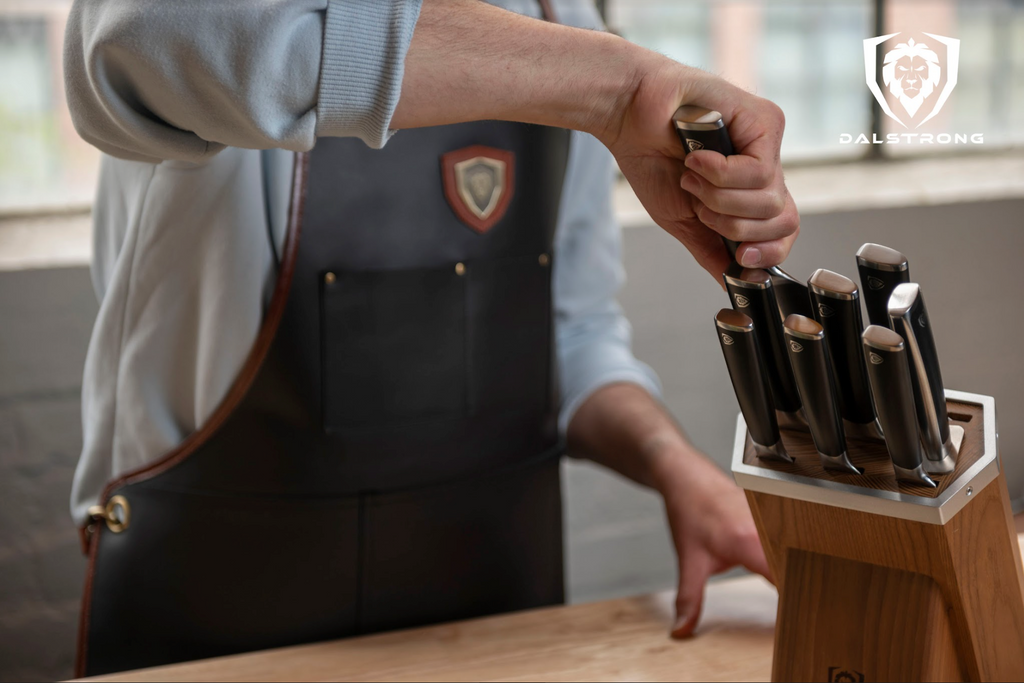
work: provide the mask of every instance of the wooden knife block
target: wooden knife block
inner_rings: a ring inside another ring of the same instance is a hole
[[[849,441],[850,460],[866,470],[863,476],[825,474],[808,434],[783,430],[783,440],[795,464],[759,460],[755,455],[741,415],[733,461],[734,475],[745,491],[780,594],[772,674],[772,681],[991,681],[1024,680],[1024,574],[1005,481],[997,456],[994,400],[990,397],[946,391],[952,423],[964,426],[965,435],[954,473],[937,476],[938,489],[897,484],[883,443]]]

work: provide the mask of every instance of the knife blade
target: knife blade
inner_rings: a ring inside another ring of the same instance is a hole
[[[957,455],[957,447],[951,437],[940,365],[929,318],[920,286],[916,283],[903,283],[896,287],[889,300],[888,309],[892,329],[903,337],[907,346],[919,428],[925,453],[924,467],[927,472],[934,474],[951,472],[954,468]]]
[[[735,151],[720,112],[693,105],[685,105],[678,108],[673,117],[673,124],[682,143],[685,154],[702,149],[714,150],[726,156],[733,155]],[[780,312],[780,320],[792,312],[810,317],[812,315],[807,285],[802,281],[797,279],[776,265],[766,269],[772,277]],[[723,237],[723,241],[731,257],[735,260],[740,243]]]
[[[814,319],[823,327],[836,386],[839,404],[847,435],[856,438],[882,439],[882,434],[877,425],[862,348],[861,336],[864,328],[861,314],[858,288],[853,281],[840,274],[824,269],[818,269],[808,281],[814,313]]]
[[[835,387],[822,326],[808,317],[794,314],[787,317],[784,326],[787,348],[813,440],[822,465],[827,471],[850,474],[862,474],[861,470],[851,463],[847,454],[846,439],[835,391]]]
[[[886,326],[870,325],[862,335],[862,348],[866,363],[871,391],[885,435],[886,444],[897,480],[936,487],[936,483],[925,472],[923,466],[923,453],[918,429],[914,394],[904,338]]]
[[[871,243],[866,243],[855,253],[863,292],[864,301],[870,324],[889,327],[888,304],[890,296],[898,285],[910,281],[909,266],[907,258],[900,252],[882,245]]]
[[[734,262],[722,276],[733,304],[733,309],[747,315],[752,319],[768,379],[775,409],[793,416],[792,422],[801,422],[794,416],[801,408],[800,397],[786,349],[781,320],[777,313],[778,309],[772,277],[763,269],[745,269]]]
[[[753,322],[750,317],[730,309],[722,309],[715,317],[716,328],[737,399],[758,457],[793,463],[782,442]]]

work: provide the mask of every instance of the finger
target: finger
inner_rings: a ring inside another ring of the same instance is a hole
[[[691,553],[680,553],[680,578],[676,604],[676,619],[671,632],[673,638],[685,638],[691,636],[699,621],[702,607],[706,582],[714,570],[714,562],[709,554],[702,549]]]
[[[747,189],[759,189],[768,187],[774,180],[776,173],[775,163],[745,155],[732,155],[727,157],[710,149],[687,153],[684,163],[688,169],[698,174],[715,186],[722,188]]]
[[[765,268],[778,265],[785,261],[799,233],[799,227],[797,232],[785,238],[769,241],[744,243],[737,251],[737,261],[748,268]]]
[[[688,171],[680,178],[680,186],[686,191],[692,194],[708,207],[719,213],[748,218],[761,219],[772,218],[782,213],[786,208],[788,193],[781,182],[764,189],[741,189],[719,188],[692,171]]]
[[[763,220],[742,218],[718,213],[700,203],[696,214],[703,224],[726,238],[740,243],[745,242],[771,241],[785,238],[795,233],[799,228],[799,217],[795,210],[791,211],[785,211],[777,217]]]

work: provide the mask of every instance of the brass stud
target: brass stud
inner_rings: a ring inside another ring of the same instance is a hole
[[[464,276],[466,268],[463,263],[460,262],[455,265],[455,273],[459,276]]]
[[[538,260],[539,265],[543,267],[547,267],[550,262],[550,258],[548,254],[544,253],[539,255]]]
[[[118,495],[111,498],[105,506],[91,506],[87,512],[92,520],[104,520],[109,530],[114,533],[120,533],[127,529],[130,523],[131,515],[130,507],[127,500],[124,496]]]
[[[329,285],[333,284],[336,280],[336,275],[332,272],[327,272],[324,276],[324,280],[325,284]]]

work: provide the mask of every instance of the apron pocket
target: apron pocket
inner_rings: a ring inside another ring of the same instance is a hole
[[[471,263],[468,268],[468,323],[470,382],[470,405],[473,412],[514,409],[525,412],[545,412],[550,408],[552,399],[551,369],[553,348],[551,340],[552,311],[551,296],[551,261],[549,255],[531,255]]]
[[[465,268],[448,267],[397,271],[341,272],[323,279],[321,320],[323,403],[324,428],[327,432],[386,424],[460,417],[466,415],[466,287]]]

